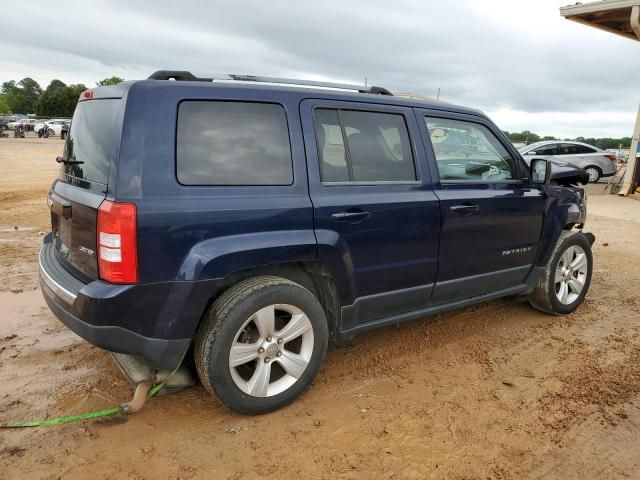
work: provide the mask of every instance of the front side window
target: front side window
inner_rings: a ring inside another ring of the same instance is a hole
[[[185,101],[180,104],[178,115],[176,158],[178,180],[184,185],[290,185],[293,180],[292,161],[286,115],[283,107],[275,104],[240,102],[208,101]]]
[[[542,145],[534,148],[528,152],[526,153],[530,155],[534,153],[531,152],[535,152],[535,155],[541,155],[539,156],[548,155],[555,155],[557,151],[557,144],[551,144],[547,145]]]
[[[409,135],[403,115],[349,110],[323,109],[316,109],[314,117],[322,181],[326,183],[337,182],[375,182],[398,181],[415,181],[417,177]]]
[[[513,158],[490,130],[483,125],[465,121],[425,117],[425,121],[437,162],[440,179],[444,181],[494,181],[514,180],[518,179],[516,164]]]

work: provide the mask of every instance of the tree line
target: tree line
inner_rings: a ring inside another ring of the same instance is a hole
[[[3,83],[0,92],[0,114],[35,114],[44,117],[71,117],[81,93],[89,87],[82,84],[72,84],[68,85],[57,79],[52,80],[44,91],[39,84],[31,78],[27,77],[19,81],[8,81]],[[122,78],[114,76],[97,82],[97,86],[112,85],[122,82]]]
[[[591,137],[587,138],[580,136],[574,139],[566,138],[562,139],[551,136],[542,136],[527,130],[520,132],[513,132],[503,131],[512,142],[530,144],[540,141],[555,140],[572,140],[586,143],[601,149],[608,149],[629,148],[631,145],[631,137],[613,138],[593,138]]]

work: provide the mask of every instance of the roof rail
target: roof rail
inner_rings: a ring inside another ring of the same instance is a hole
[[[212,78],[201,78],[194,76],[191,72],[187,71],[158,70],[151,75],[147,79],[158,80],[164,80],[187,81],[205,81],[209,82],[213,80]]]
[[[330,82],[322,82],[287,78],[232,74],[220,74],[210,78],[200,78],[187,71],[181,71],[161,70],[154,73],[147,78],[154,80],[196,81],[212,82],[219,81],[227,81],[250,82],[265,83],[285,85],[306,86],[310,87],[321,88],[356,91],[360,93],[365,93],[383,95],[393,95],[390,91],[385,88],[375,86],[369,87],[362,85],[346,84]]]

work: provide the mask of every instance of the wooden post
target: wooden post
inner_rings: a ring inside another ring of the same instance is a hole
[[[635,186],[635,181],[638,174],[638,163],[637,156],[640,133],[640,105],[639,107],[630,148],[629,156],[627,162],[627,166],[622,187],[619,192],[619,195],[626,196],[631,193],[633,193],[633,189]]]

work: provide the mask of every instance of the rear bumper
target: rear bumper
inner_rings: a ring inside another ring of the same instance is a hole
[[[141,356],[158,369],[170,369],[176,366],[190,345],[191,338],[167,338],[146,335],[127,327],[131,325],[141,330],[141,325],[152,323],[146,327],[151,330],[157,329],[158,325],[154,318],[147,318],[148,322],[141,322],[138,312],[144,308],[144,304],[135,306],[132,302],[137,293],[142,293],[142,300],[149,297],[147,292],[136,292],[143,287],[126,285],[113,285],[98,281],[85,284],[66,271],[55,257],[51,240],[47,238],[39,256],[40,284],[46,303],[59,320],[75,333],[92,344],[109,351]]]

